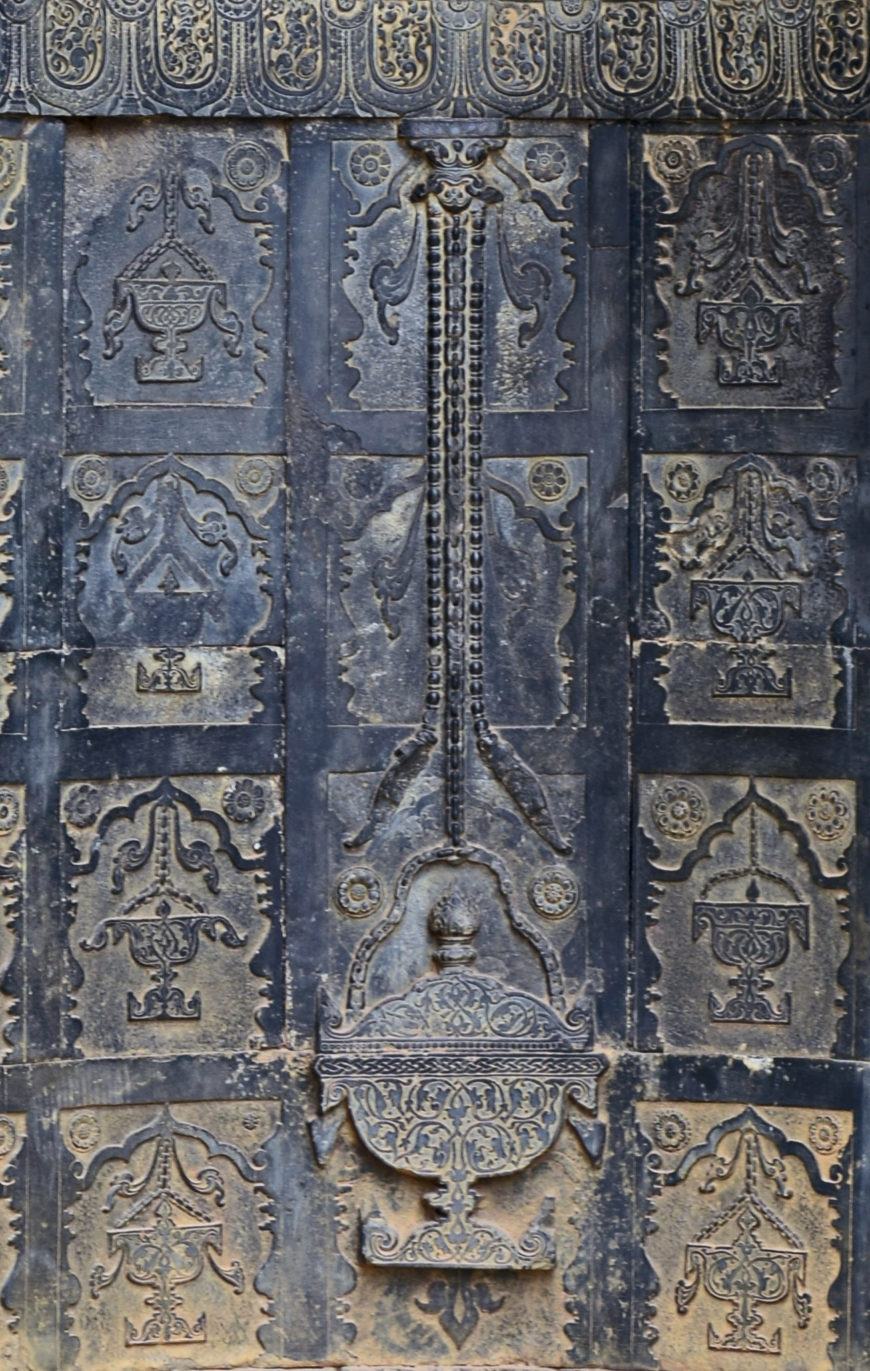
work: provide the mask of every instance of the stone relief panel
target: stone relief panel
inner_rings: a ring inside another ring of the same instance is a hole
[[[853,1121],[847,1112],[771,1106],[762,1108],[663,1101],[638,1106],[638,1120],[647,1156],[650,1213],[645,1250],[658,1279],[658,1289],[648,1314],[648,1335],[661,1371],[681,1371],[703,1359],[727,1359],[728,1365],[748,1371],[769,1358],[796,1368],[830,1368],[836,1314],[830,1298],[842,1261],[840,1234]]]
[[[272,1249],[274,1205],[265,1185],[264,1147],[279,1125],[281,1110],[278,1100],[218,1101],[163,1105],[103,1105],[61,1109],[60,1128],[75,1186],[74,1199],[67,1209],[69,1279],[76,1296],[69,1310],[72,1332],[79,1343],[75,1366],[164,1367],[179,1356],[192,1368],[253,1364],[264,1352],[259,1337],[273,1312],[257,1281]]]
[[[348,715],[368,724],[398,723],[411,729],[379,771],[331,776],[330,799],[345,850],[378,866],[387,882],[438,830],[461,849],[472,826],[486,836],[487,848],[536,869],[573,852],[572,839],[582,817],[582,782],[553,765],[548,727],[580,724],[585,711],[584,613],[585,587],[577,573],[585,537],[586,459],[539,456],[529,461],[483,454],[485,292],[488,244],[498,229],[502,194],[490,180],[489,159],[500,157],[504,144],[502,125],[475,123],[472,138],[434,134],[425,121],[405,126],[408,145],[417,153],[417,216],[425,244],[425,318],[430,347],[426,402],[430,418],[425,460],[340,456],[330,461],[330,500],[323,509],[333,541],[329,621],[339,683],[330,700],[332,720],[346,723]],[[525,663],[536,660],[535,686],[528,685]]]
[[[846,780],[795,780],[716,776],[646,776],[640,782],[640,826],[646,838],[649,867],[647,939],[658,965],[647,987],[647,1002],[658,1023],[660,1041],[667,1049],[827,1056],[835,1050],[839,1022],[846,1011],[846,994],[839,974],[850,949],[849,852],[855,833],[855,786]]]
[[[324,420],[347,429],[344,452],[408,456],[424,447],[426,414],[431,401],[428,300],[433,277],[425,192],[427,147],[452,123],[410,119],[391,123],[300,126],[294,134],[292,192],[311,212],[294,223],[291,293],[307,302],[297,319],[312,322],[290,336],[295,372],[304,401]],[[587,147],[584,127],[554,120],[525,130],[501,119],[483,118],[456,122],[462,157],[472,161],[449,172],[474,171],[483,192],[478,286],[482,288],[478,341],[489,362],[479,375],[487,452],[495,456],[576,452],[577,432],[569,416],[588,411],[589,332]],[[327,331],[314,324],[327,313],[332,323]],[[328,234],[328,264],[324,272],[324,234]]]
[[[577,408],[585,406],[586,344],[573,341],[578,319],[585,330],[585,260],[577,235],[578,204],[582,204],[586,151],[582,130],[561,131],[550,137],[501,137],[479,172],[486,180],[487,227],[482,266],[487,283],[481,342],[491,362],[482,375],[483,406],[490,411],[549,411],[559,407]],[[427,377],[425,194],[420,194],[420,158],[413,146],[401,142],[338,140],[333,144],[333,214],[345,225],[345,263],[336,262],[333,291],[340,290],[353,313],[349,343],[334,340],[330,371],[334,390],[347,393],[347,407],[375,411],[418,410],[426,407]]]
[[[4,137],[0,139],[0,416],[21,414],[24,410],[25,380],[27,357],[25,342],[28,315],[27,308],[26,212],[28,146],[24,140]]]
[[[410,1176],[438,1180],[439,1189],[425,1196],[430,1217],[402,1232],[377,1206],[369,1209],[361,1228],[361,1256],[368,1265],[476,1270],[548,1270],[556,1265],[551,1199],[544,1197],[526,1228],[515,1232],[517,1215],[507,1210],[507,1230],[490,1209],[478,1217],[476,1182],[523,1173],[554,1145],[567,1118],[594,1161],[599,1158],[604,1132],[597,1120],[597,1079],[606,1068],[606,1058],[592,1051],[592,1006],[582,996],[569,1008],[559,957],[549,939],[515,902],[504,864],[479,848],[452,857],[448,850],[420,855],[407,864],[391,908],[358,942],[349,973],[344,1011],[322,995],[315,1069],[321,1081],[321,1118],[311,1127],[318,1157],[325,1162],[346,1113],[365,1148],[385,1166]],[[540,962],[541,994],[530,993],[494,971],[499,963],[487,947],[487,933],[504,920]],[[365,917],[376,909],[377,885],[370,872],[355,870],[340,881],[335,897],[350,918]],[[568,917],[577,890],[553,872],[530,891],[546,919]],[[378,994],[386,976],[398,977],[413,956],[429,950],[430,965],[398,994]],[[407,920],[409,929],[385,967],[377,967],[376,950]],[[482,932],[482,967],[478,971],[475,941]],[[429,911],[422,925],[414,916],[421,903]]]
[[[17,733],[23,731],[22,711],[23,707],[22,691],[23,667],[21,656],[10,648],[22,647],[22,611],[23,557],[22,500],[23,462],[18,458],[0,459],[0,733]]]
[[[378,929],[390,910],[403,909],[398,926],[390,919],[390,956],[365,958],[365,975],[375,995],[396,994],[432,966],[432,947],[426,924],[432,906],[453,884],[477,908],[483,921],[477,957],[489,971],[547,995],[548,987],[561,995],[588,990],[586,901],[585,780],[581,775],[546,776],[539,789],[571,849],[557,854],[530,828],[496,784],[481,776],[467,787],[469,830],[487,835],[477,860],[453,882],[448,847],[437,846],[437,825],[444,820],[436,772],[426,772],[408,786],[401,813],[384,829],[360,844],[359,820],[377,805],[378,773],[344,772],[328,777],[329,861],[331,976],[340,984],[347,975],[362,972],[357,955],[361,928]],[[573,975],[568,990],[559,955],[570,948]]]
[[[283,590],[272,578],[282,556],[284,499],[281,462],[268,457],[180,459],[171,454],[153,459],[107,458],[92,454],[66,460],[65,485],[69,497],[65,570],[69,589],[67,635],[71,642],[94,644],[80,662],[84,715],[90,727],[143,726],[160,724],[247,723],[257,718],[277,692],[276,674],[282,655],[280,644]]]
[[[654,277],[658,309],[648,297],[646,329],[648,403],[661,406],[663,395],[682,408],[824,408],[838,394],[837,404],[851,404],[849,359],[853,326],[846,285],[854,278],[854,139],[837,134],[778,137],[748,134],[734,139],[681,135],[650,134],[644,140],[649,231],[648,273]]]
[[[856,478],[854,458],[770,457],[749,453],[738,457],[673,454],[643,458],[644,496],[640,536],[644,554],[642,631],[659,642],[659,681],[666,695],[666,716],[672,722],[828,727],[836,720],[838,696],[844,684],[844,658],[834,645],[849,643],[850,609],[842,516],[852,506]]]
[[[21,633],[20,590],[22,578],[22,520],[21,503],[23,472],[23,463],[19,458],[0,460],[0,643],[11,646],[21,646]]]
[[[236,431],[270,446],[274,440],[270,412],[280,408],[283,367],[284,153],[281,135],[271,128],[258,129],[255,138],[225,126],[218,129],[107,130],[103,138],[70,139],[66,159],[67,359],[71,383],[69,414],[72,442],[97,445],[119,430],[118,409],[136,415],[138,428],[166,447],[172,443],[180,406],[200,409],[205,421],[238,412],[249,416]]]
[[[0,460],[0,734],[12,735],[24,733],[25,665],[20,650],[23,646],[24,622],[24,594],[23,511],[22,507],[24,462],[18,456]]]
[[[9,734],[24,734],[24,720],[20,717],[23,703],[20,697],[21,679],[23,674],[21,659],[16,654],[0,652],[0,731]],[[18,701],[14,698],[19,695]],[[15,710],[18,703],[19,709]]]
[[[487,673],[493,719],[498,724],[548,727],[562,722],[581,723],[585,714],[585,568],[587,471],[584,457],[543,457],[528,459],[486,457],[482,466]],[[423,458],[336,457],[331,460],[334,547],[330,570],[330,641],[337,667],[331,692],[331,722],[346,722],[349,714],[362,724],[411,723],[426,683],[426,539],[427,479]],[[531,661],[554,663],[529,683],[525,666]]]
[[[279,792],[275,778],[222,775],[157,781],[75,782],[63,786],[62,817],[67,838],[70,944],[77,972],[70,988],[78,1031],[77,1050],[87,1056],[243,1049],[267,1045],[280,1030],[283,1001],[280,967]]]
[[[24,673],[21,657],[13,649],[22,647],[23,524],[22,491],[24,463],[18,458],[0,459],[0,733],[22,732],[23,723],[20,717],[23,706],[21,684]],[[13,708],[14,701],[19,705],[17,710]]]

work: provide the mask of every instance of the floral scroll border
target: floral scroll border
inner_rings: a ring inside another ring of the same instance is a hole
[[[192,0],[0,0],[0,113],[302,115],[436,113],[456,116],[490,111],[585,116],[866,117],[870,106],[870,13],[855,5],[846,17],[834,0],[746,0],[738,27],[728,20],[728,0]]]

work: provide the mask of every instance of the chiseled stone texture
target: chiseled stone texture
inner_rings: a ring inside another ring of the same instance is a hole
[[[867,899],[868,696],[867,211],[870,14],[838,0],[0,0],[0,1364],[16,1371],[274,1371],[282,1367],[594,1367],[625,1371],[870,1371],[866,1105],[870,1035]]]

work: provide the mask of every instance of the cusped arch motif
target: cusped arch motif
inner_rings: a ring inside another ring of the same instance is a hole
[[[118,1112],[99,1106],[73,1117],[65,1133],[78,1153],[69,1182],[73,1246],[82,1294],[72,1311],[85,1354],[92,1353],[107,1322],[127,1355],[197,1355],[221,1343],[221,1308],[231,1301],[231,1316],[254,1321],[246,1337],[247,1349],[255,1356],[258,1317],[267,1313],[257,1292],[258,1276],[270,1252],[274,1232],[261,1152],[250,1155],[254,1137],[245,1137],[246,1148],[217,1136],[206,1124],[214,1114],[216,1125],[238,1137],[238,1105],[157,1104]],[[272,1105],[254,1123],[261,1136],[276,1119]]]
[[[693,778],[691,783],[660,778],[646,791],[643,825],[660,850],[651,863],[648,941],[658,963],[651,976],[649,1001],[666,1045],[699,1048],[740,1041],[744,1051],[776,1042],[798,1053],[820,1052],[823,1039],[832,1051],[847,1003],[840,977],[850,949],[848,849],[854,829],[850,801],[843,786],[802,782],[791,785],[752,778],[728,779],[728,804],[721,795],[711,808],[710,778]],[[657,803],[690,784],[705,808],[702,823],[682,829],[661,820],[671,818],[676,802],[660,817]]]
[[[180,647],[208,641],[235,641],[241,632],[248,640],[267,616],[270,602],[267,571],[266,531],[224,485],[206,477],[172,455],[148,465],[135,479],[120,483],[111,500],[94,512],[80,540],[80,587],[77,612],[97,643],[141,643],[143,638]],[[105,584],[112,584],[111,615],[106,611]]]

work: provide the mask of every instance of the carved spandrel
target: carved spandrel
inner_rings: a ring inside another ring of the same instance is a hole
[[[852,222],[854,145],[848,138],[819,135],[817,139],[748,135],[730,140],[684,135],[648,135],[644,147],[650,217],[649,276],[654,278],[659,310],[648,301],[651,337],[648,342],[648,380],[657,375],[656,389],[683,408],[822,408],[841,390],[838,403],[849,404],[848,342],[853,328],[846,295],[855,270]]]
[[[73,642],[92,642],[94,649],[83,658],[80,677],[86,718],[92,727],[215,722],[247,723],[264,709],[263,681],[269,682],[280,653],[259,646],[280,640],[280,596],[275,594],[271,570],[280,549],[283,502],[280,465],[267,457],[178,459],[171,454],[155,459],[106,458],[91,454],[67,460],[66,483],[71,498],[66,555],[67,583],[74,592],[75,619],[68,626]]]
[[[514,822],[497,823],[499,798],[495,787],[486,787],[476,796],[471,815],[476,827],[488,823],[490,856],[512,891],[512,918],[505,919],[501,900],[485,867],[468,869],[468,883],[458,882],[480,909],[482,924],[477,946],[479,965],[546,998],[549,987],[570,995],[588,988],[584,981],[587,936],[585,870],[584,777],[548,778],[554,807],[573,843],[572,856],[557,857]],[[330,979],[340,985],[351,967],[360,970],[357,954],[361,936],[379,927],[391,908],[395,910],[397,893],[392,873],[405,864],[413,835],[425,834],[439,819],[440,796],[434,785],[417,784],[410,793],[406,820],[359,850],[349,849],[341,838],[353,833],[354,821],[365,810],[378,776],[356,773],[330,776],[327,789],[334,838],[330,845],[329,892],[332,920],[330,932]],[[389,957],[366,957],[366,978],[371,977],[370,997],[401,993],[409,983],[432,969],[432,948],[426,934],[426,916],[450,883],[450,862],[433,860],[423,861],[410,890],[401,892],[403,916],[390,933]],[[558,958],[570,946],[574,975],[567,985]],[[528,936],[517,939],[514,917]],[[539,955],[528,955],[536,939]],[[505,854],[497,860],[492,854],[498,850]]]
[[[843,519],[854,499],[856,475],[854,459],[822,457],[771,457],[750,453],[736,458],[681,454],[645,457],[642,526],[644,594],[640,628],[647,639],[656,639],[660,666],[656,680],[666,694],[666,713],[670,722],[826,726],[834,722],[845,669],[834,643],[848,643],[850,596]]]
[[[641,778],[640,825],[651,845],[647,937],[659,967],[646,990],[646,1001],[658,1021],[660,1038],[666,1048],[758,1053],[827,1056],[834,1051],[840,1022],[848,1007],[840,973],[850,948],[848,854],[856,828],[854,783],[841,780],[793,780],[698,776],[662,776]]]
[[[93,1055],[242,1049],[261,1044],[281,1005],[279,959],[263,950],[276,942],[278,827],[276,782],[268,777],[222,776],[159,781],[75,782],[63,787],[62,815],[72,857],[68,866],[71,952],[81,972],[74,1008],[80,1050]]]
[[[662,1102],[638,1105],[638,1120],[647,1155],[651,1218],[644,1249],[658,1277],[658,1290],[649,1313],[648,1331],[661,1371],[679,1371],[702,1360],[720,1358],[741,1371],[777,1361],[800,1368],[831,1368],[832,1288],[840,1270],[839,1218],[852,1130],[852,1116],[840,1110]]]
[[[586,148],[582,133],[558,130],[549,138],[516,136],[506,139],[486,167],[491,226],[485,251],[486,303],[482,319],[483,344],[492,360],[482,378],[484,407],[493,412],[543,412],[585,404],[585,263],[577,223],[577,199],[585,169]],[[346,225],[343,263],[335,262],[333,292],[341,291],[354,326],[349,343],[333,342],[330,367],[334,391],[348,396],[343,408],[382,411],[421,411],[426,405],[426,310],[427,288],[425,209],[419,190],[419,160],[403,140],[337,141],[333,147],[333,214]]]
[[[258,1278],[270,1253],[272,1205],[264,1184],[263,1147],[279,1125],[280,1103],[260,1099],[135,1106],[86,1105],[60,1111],[60,1129],[75,1183],[75,1197],[69,1208],[68,1258],[80,1297],[68,1310],[79,1346],[78,1366],[157,1367],[178,1356],[194,1367],[252,1363],[263,1353],[258,1336],[269,1322],[269,1305],[258,1288]]]

